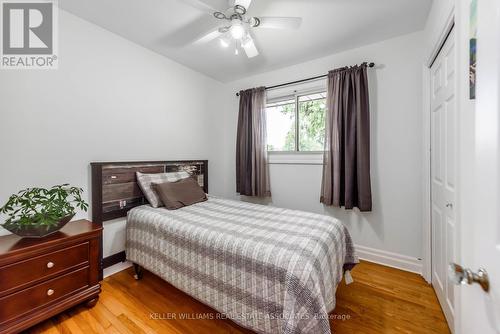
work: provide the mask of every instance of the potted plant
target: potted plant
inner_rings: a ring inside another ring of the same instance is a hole
[[[1,225],[9,231],[22,237],[43,237],[59,230],[74,217],[76,208],[87,211],[88,205],[81,197],[83,189],[75,187],[70,187],[68,183],[47,189],[43,188],[29,188],[21,191],[17,194],[12,195],[4,206],[0,208],[0,213],[8,216],[7,220]]]

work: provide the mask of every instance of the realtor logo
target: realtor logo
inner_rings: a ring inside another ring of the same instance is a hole
[[[2,36],[1,69],[38,69],[57,68],[57,55],[55,54],[57,38],[56,37],[56,5],[54,1],[40,0],[32,0],[28,2],[16,0],[1,0]]]

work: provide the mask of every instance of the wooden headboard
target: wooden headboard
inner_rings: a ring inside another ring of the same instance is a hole
[[[189,160],[187,161],[153,161],[131,162],[99,162],[91,163],[92,177],[92,214],[93,222],[101,224],[105,221],[121,217],[125,217],[130,209],[148,203],[138,185],[136,178],[136,172],[151,173],[160,173],[167,172],[186,171],[195,178],[207,194],[208,190],[208,160]]]
[[[148,203],[138,185],[135,172],[154,173],[185,171],[198,181],[199,185],[208,193],[208,160],[183,160],[181,161],[152,161],[130,162],[97,162],[91,163],[92,201],[92,219],[94,223],[101,224],[106,221],[117,218],[125,217],[130,209]],[[100,280],[103,280],[103,269],[115,264],[126,260],[126,255],[124,251],[103,258],[103,246],[101,237],[100,248]]]

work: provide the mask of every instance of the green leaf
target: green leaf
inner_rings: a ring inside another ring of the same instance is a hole
[[[28,188],[20,191],[16,194],[10,196],[6,203],[0,209],[0,213],[8,215],[4,225],[20,228],[23,226],[45,226],[49,227],[56,224],[63,218],[74,213],[76,208],[87,212],[89,205],[80,197],[84,189],[75,187],[69,187],[69,183],[68,184],[56,185],[48,189],[44,188]]]

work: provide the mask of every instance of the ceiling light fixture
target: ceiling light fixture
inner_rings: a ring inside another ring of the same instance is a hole
[[[231,23],[231,28],[230,26],[229,31],[231,35],[234,39],[239,40],[244,36],[246,31],[243,25],[241,20],[237,19],[233,19]]]
[[[230,48],[237,55],[244,51],[249,59],[259,55],[259,51],[257,47],[258,41],[253,33],[255,30],[274,29],[287,30],[292,29],[296,30],[301,26],[302,18],[298,17],[256,17],[248,14],[249,7],[253,1],[251,0],[233,0],[217,1],[224,2],[229,2],[229,7],[224,10],[213,10],[204,2],[209,0],[181,0],[197,8],[203,7],[202,10],[208,13],[218,21],[217,26],[208,30],[204,36],[193,41],[193,44],[197,44],[206,43],[219,38],[219,43],[222,48]],[[232,48],[235,42],[236,48]]]
[[[235,5],[233,9],[235,13],[241,15],[245,15],[246,13],[247,12],[245,7],[240,5]]]
[[[220,12],[214,12],[213,14],[215,18],[220,19],[220,20],[227,19],[226,15],[224,13]]]

